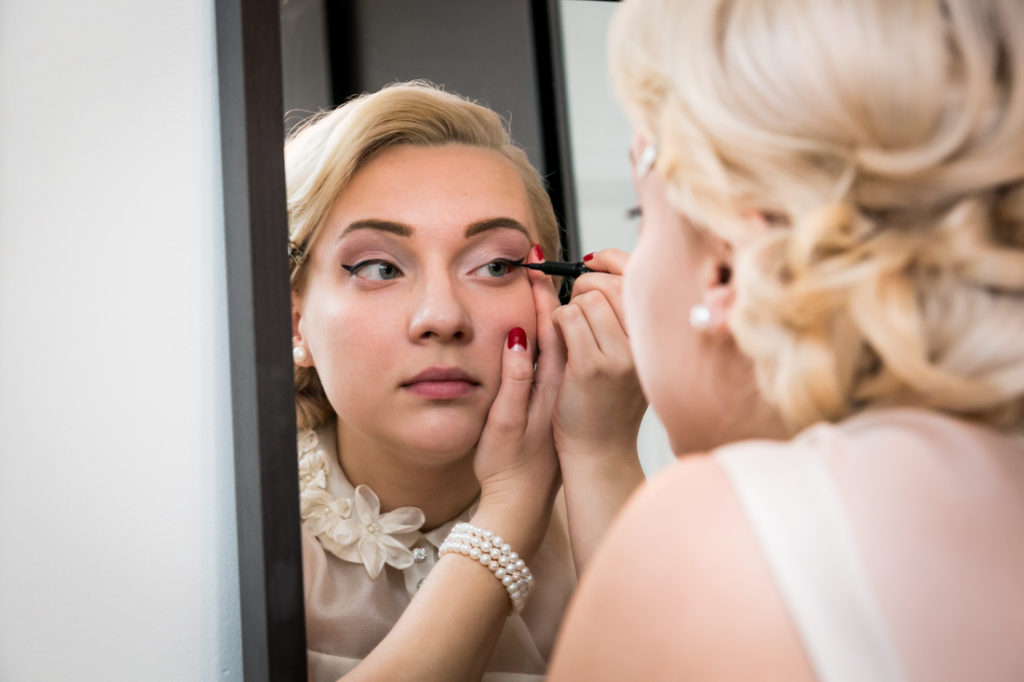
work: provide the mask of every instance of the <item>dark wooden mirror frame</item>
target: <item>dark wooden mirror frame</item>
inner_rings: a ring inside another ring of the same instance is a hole
[[[290,291],[287,263],[287,226],[283,156],[284,131],[279,0],[215,0],[226,251],[242,654],[244,679],[251,682],[303,681],[307,680],[298,498],[298,477],[294,452],[296,431],[290,339]],[[569,258],[579,258],[576,215],[567,128],[567,115],[558,0],[529,0],[535,40],[534,49],[546,173],[555,209],[562,220],[564,247]]]

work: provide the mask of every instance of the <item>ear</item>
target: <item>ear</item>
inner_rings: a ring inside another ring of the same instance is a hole
[[[291,295],[292,346],[293,344],[293,349],[300,348],[305,351],[305,355],[301,359],[297,357],[293,357],[296,365],[302,367],[312,367],[314,364],[310,351],[306,344],[301,330],[302,326],[301,322],[302,300],[298,293],[292,290]],[[295,353],[296,356],[301,354]]]
[[[702,302],[710,313],[710,319],[704,330],[713,334],[729,334],[728,321],[731,308],[735,301],[735,290],[733,282],[733,269],[735,248],[734,244],[718,236],[709,235],[707,246],[708,257],[705,263],[702,281]],[[741,214],[749,229],[747,233],[753,238],[759,237],[769,230],[776,229],[787,222],[775,214],[763,211],[750,210]]]
[[[721,236],[711,233],[704,233],[704,249],[705,255],[701,267],[701,294],[702,302],[710,312],[710,319],[704,330],[713,334],[728,334],[728,317],[735,297],[732,281],[734,249],[733,244]]]

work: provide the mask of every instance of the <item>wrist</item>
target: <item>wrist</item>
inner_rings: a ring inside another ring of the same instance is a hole
[[[440,555],[453,553],[462,555],[480,564],[488,569],[507,591],[513,615],[521,612],[532,589],[534,580],[531,571],[523,559],[502,536],[488,529],[464,522],[455,525],[440,547]]]
[[[614,451],[606,448],[584,452],[574,451],[559,453],[563,480],[567,493],[572,490],[574,495],[582,491],[584,495],[600,495],[607,490],[631,491],[644,482],[645,477],[637,449],[634,444]]]
[[[635,429],[617,429],[610,433],[602,433],[598,430],[582,431],[578,428],[569,433],[561,429],[555,429],[554,436],[555,449],[561,464],[566,457],[599,459],[631,457],[638,458],[637,449],[639,434],[639,423]]]
[[[564,472],[567,467],[585,469],[590,471],[614,473],[639,469],[639,454],[636,440],[623,440],[619,441],[610,439],[602,441],[565,439],[557,447],[560,469]]]
[[[517,495],[505,491],[499,492],[482,492],[480,504],[470,520],[472,524],[484,528],[502,536],[520,556],[527,560],[531,559],[540,545],[549,525],[552,507],[556,489],[549,491],[526,491]]]

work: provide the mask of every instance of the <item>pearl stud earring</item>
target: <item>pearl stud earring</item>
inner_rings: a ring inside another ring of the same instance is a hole
[[[707,330],[711,325],[712,314],[709,307],[703,304],[696,304],[691,309],[689,315],[689,322],[692,328],[699,330]]]
[[[302,345],[298,345],[293,347],[293,359],[296,364],[300,364],[306,360],[308,356],[306,349]]]

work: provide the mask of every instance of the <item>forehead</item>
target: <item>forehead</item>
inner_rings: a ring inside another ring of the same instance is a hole
[[[358,171],[336,201],[329,223],[331,229],[342,229],[349,221],[375,219],[395,221],[417,228],[454,229],[461,233],[468,224],[496,217],[510,217],[523,224],[536,240],[537,235],[524,182],[514,164],[496,151],[463,145],[450,145],[438,147],[419,147],[404,145],[383,150]]]

